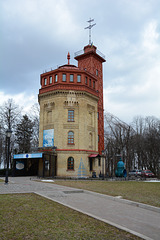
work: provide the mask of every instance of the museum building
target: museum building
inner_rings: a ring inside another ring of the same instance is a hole
[[[78,66],[70,64],[70,54],[67,55],[67,64],[61,66],[56,69],[46,72],[40,75],[40,81],[41,87],[39,91],[38,99],[40,107],[39,145],[38,153],[14,155],[14,163],[15,169],[18,169],[15,174],[26,175],[37,175],[40,177],[64,177],[83,178],[87,177],[98,176],[104,173],[104,161],[103,157],[104,143],[104,131],[103,98],[103,62],[105,62],[105,57],[94,45],[89,44],[81,51],[75,53],[75,58],[78,62]],[[25,168],[21,168],[23,164]]]
[[[40,79],[41,86],[38,97],[40,108],[39,148],[39,150],[45,153],[45,161],[43,158],[39,159],[39,175],[63,177],[91,177],[95,172],[97,176],[102,172],[102,152],[104,149],[104,127],[103,104],[103,72],[102,63],[105,62],[105,57],[97,49],[94,45],[86,45],[82,51],[75,53],[75,58],[78,62],[78,67],[74,65],[70,64],[70,54],[68,53],[67,57],[68,63],[48,72],[41,74]]]

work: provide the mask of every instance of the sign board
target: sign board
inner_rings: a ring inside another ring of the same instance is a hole
[[[16,164],[16,169],[19,170],[23,170],[24,168],[24,161],[17,161]]]
[[[46,130],[43,130],[43,147],[53,147],[54,145],[54,129],[50,129]]]
[[[31,153],[33,154],[28,153],[26,154],[19,154],[13,155],[13,159],[20,159],[33,158],[42,158],[43,154],[44,153]]]

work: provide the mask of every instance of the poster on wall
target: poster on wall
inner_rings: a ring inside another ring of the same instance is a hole
[[[46,130],[43,130],[43,147],[53,147],[54,145],[54,129],[50,129]]]
[[[23,170],[24,168],[24,161],[16,161],[16,170]]]

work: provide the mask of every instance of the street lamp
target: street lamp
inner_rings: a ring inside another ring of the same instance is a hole
[[[9,159],[10,145],[10,138],[12,133],[11,129],[8,129],[6,132],[7,142],[7,146],[8,144],[7,149],[7,166],[6,171],[5,182],[7,185],[8,181],[8,177],[9,165]]]

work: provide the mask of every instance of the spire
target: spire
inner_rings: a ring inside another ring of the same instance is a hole
[[[68,66],[70,63],[70,55],[69,51],[67,56],[68,62]]]
[[[87,21],[89,24],[89,26],[84,29],[89,29],[89,45],[93,44],[91,42],[91,28],[96,25],[96,23],[92,24],[90,23],[94,21],[94,19],[89,18],[91,19]]]

